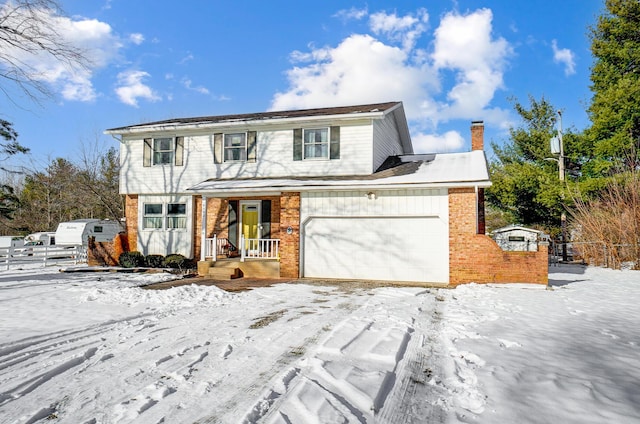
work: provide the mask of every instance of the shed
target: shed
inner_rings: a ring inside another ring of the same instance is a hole
[[[493,231],[492,236],[501,249],[507,251],[538,251],[538,243],[543,233],[541,231],[516,225],[510,225]]]

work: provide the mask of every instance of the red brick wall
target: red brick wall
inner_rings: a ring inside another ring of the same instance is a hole
[[[202,212],[202,196],[193,196],[192,212],[193,232],[193,243],[192,247],[193,257],[198,260],[200,259],[202,219],[201,220]]]
[[[126,228],[126,232],[128,240],[128,246],[131,251],[137,251],[137,241],[138,219],[138,195],[125,195],[125,208]]]
[[[280,223],[279,227],[280,249],[280,276],[283,278],[299,278],[300,240],[300,192],[283,192],[280,197]],[[287,228],[290,226],[293,230],[292,234],[287,234]]]
[[[547,246],[539,246],[538,252],[512,252],[504,251],[488,236],[481,234],[477,234],[476,209],[477,200],[475,190],[471,188],[449,189],[449,216],[450,226],[449,241],[450,245],[449,262],[449,272],[450,284],[474,283],[531,283],[548,284],[548,267]]]

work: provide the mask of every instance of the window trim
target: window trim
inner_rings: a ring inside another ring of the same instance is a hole
[[[152,165],[155,166],[172,165],[175,160],[175,152],[176,142],[175,137],[153,137],[152,140]],[[156,142],[164,141],[165,140],[170,140],[170,145],[168,149],[156,149]],[[162,155],[167,153],[169,156],[169,160],[165,162],[156,162],[156,155]]]
[[[182,230],[187,228],[187,207],[186,202],[182,203],[178,202],[166,202],[166,208],[165,219],[164,221],[166,230]],[[172,206],[181,206],[185,209],[183,213],[172,213],[170,210]],[[171,219],[183,219],[183,226],[176,226],[170,225]]]
[[[142,229],[150,231],[157,230],[162,230],[163,228],[162,218],[164,215],[164,203],[160,203],[156,202],[153,203],[149,202],[144,202],[142,208]],[[161,209],[160,213],[147,213],[147,207],[152,205],[159,205]],[[156,222],[160,222],[160,226],[146,226],[147,219],[152,219],[156,220],[160,217],[160,221],[154,221]]]
[[[331,134],[331,127],[327,127],[307,128],[302,128],[302,160],[312,161],[323,160],[330,160]],[[308,131],[322,131],[325,130],[327,135],[325,141],[319,142],[307,143],[306,135]],[[309,146],[325,146],[326,153],[325,156],[322,156],[316,157],[317,156],[309,157],[306,156],[306,148]]]
[[[248,135],[246,131],[244,132],[235,132],[223,133],[222,142],[222,153],[224,163],[244,162],[248,162]],[[227,136],[235,136],[238,135],[242,135],[243,139],[243,146],[227,146]],[[241,159],[227,159],[227,150],[241,150]]]
[[[142,203],[142,219],[140,223],[142,231],[186,231],[188,226],[188,202],[184,201],[151,201]],[[184,213],[170,213],[170,205],[182,205],[184,209]],[[152,206],[150,205],[160,206],[160,213],[147,213],[147,206]],[[185,226],[173,226],[170,223],[172,219],[182,219],[183,225]],[[159,226],[147,226],[147,219],[152,219],[154,222],[159,224]]]

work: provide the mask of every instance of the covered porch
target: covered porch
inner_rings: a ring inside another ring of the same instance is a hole
[[[299,193],[284,193],[249,196],[235,196],[230,193],[224,195],[217,194],[202,194],[200,216],[196,225],[199,235],[195,243],[199,256],[198,272],[202,275],[212,275],[218,272],[213,269],[232,269],[231,275],[236,275],[259,278],[285,278],[298,277],[299,213]],[[295,199],[292,209],[291,198]]]

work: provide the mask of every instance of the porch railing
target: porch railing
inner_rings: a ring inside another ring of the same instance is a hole
[[[261,259],[279,259],[279,239],[245,239],[243,235],[241,235],[240,244],[240,252],[241,260],[258,258]]]
[[[238,249],[241,262],[247,259],[279,259],[279,239],[246,239],[241,235],[240,243]],[[212,261],[216,261],[218,255],[228,255],[230,253],[230,249],[234,249],[228,239],[224,238],[219,238],[215,235],[211,238],[205,238],[204,241],[203,255],[202,260],[210,257]]]

